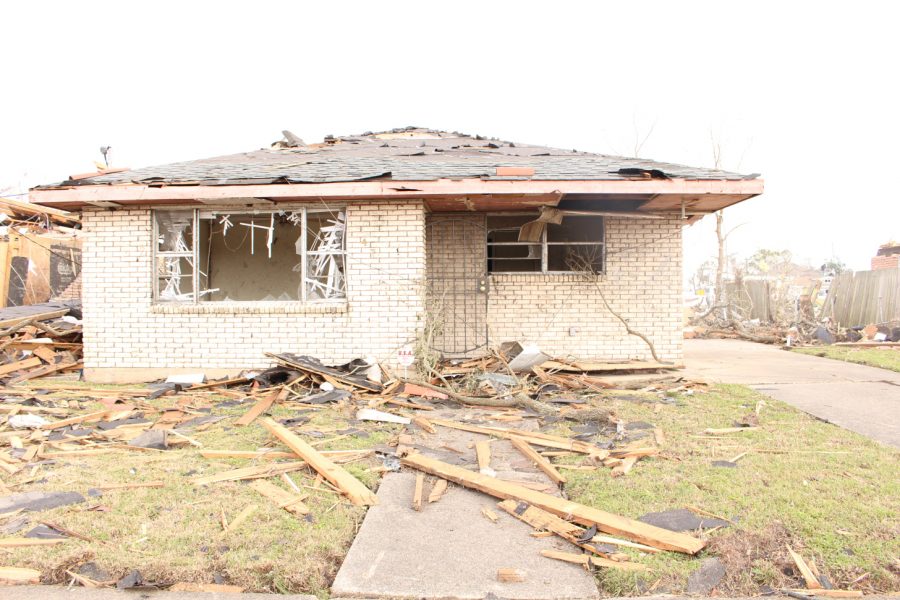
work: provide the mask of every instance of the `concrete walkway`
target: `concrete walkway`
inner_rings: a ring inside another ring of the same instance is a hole
[[[571,545],[557,538],[536,538],[531,536],[532,528],[496,508],[497,499],[453,484],[438,502],[425,504],[419,512],[411,507],[415,484],[415,472],[385,474],[377,494],[380,504],[370,508],[331,588],[332,597],[447,600],[480,600],[491,594],[506,600],[597,600],[599,595],[594,577],[579,566],[542,557],[542,549],[573,550]],[[443,461],[475,469],[474,442],[491,439],[484,435],[439,427],[434,435],[413,429],[410,445],[422,453]],[[492,440],[490,467],[499,478],[539,487],[546,493],[560,494],[552,482],[506,440]],[[428,418],[483,419],[486,411],[449,409],[430,412]],[[499,569],[516,569],[524,581],[500,582],[497,574]],[[533,430],[535,422],[529,420],[516,422],[515,427]],[[509,422],[487,421],[486,425],[509,426]],[[426,479],[425,494],[429,493],[433,478]],[[483,513],[483,509],[490,510],[495,522]]]
[[[693,339],[685,341],[685,375],[722,383],[744,384],[771,397],[785,402],[821,419],[900,449],[900,373],[887,370],[785,351],[777,347],[737,340]]]

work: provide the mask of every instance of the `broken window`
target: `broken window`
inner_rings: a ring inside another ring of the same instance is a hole
[[[299,209],[293,210],[240,212],[199,210],[195,211],[155,211],[157,281],[154,297],[161,302],[306,301],[340,300],[346,298],[345,213],[342,209]]]
[[[522,226],[537,220],[538,213],[523,215],[489,215],[486,219],[488,272],[543,273],[582,271],[603,272],[605,248],[603,216],[565,216],[560,224],[546,223],[537,242],[519,241],[519,232]]]

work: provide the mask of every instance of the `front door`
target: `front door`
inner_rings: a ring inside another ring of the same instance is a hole
[[[447,357],[473,355],[486,350],[488,343],[487,311],[488,307],[488,289],[484,216],[480,215],[449,216],[430,215],[426,231],[427,251],[427,307],[428,313],[426,337],[433,349]]]

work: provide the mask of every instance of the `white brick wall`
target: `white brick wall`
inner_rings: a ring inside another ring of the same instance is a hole
[[[495,274],[490,277],[488,309],[489,336],[492,343],[514,340],[535,343],[547,352],[560,357],[611,359],[651,359],[647,346],[637,337],[628,335],[621,323],[604,308],[593,282],[587,282],[579,275],[551,274]],[[607,270],[599,282],[611,307],[628,320],[632,328],[649,336],[662,360],[680,362],[682,358],[682,225],[678,219],[648,220],[608,218],[606,222]],[[483,215],[453,217],[483,222]],[[440,268],[439,261],[430,258],[429,272]],[[435,215],[430,220],[445,218]]]
[[[424,245],[424,207],[420,201],[349,205],[347,209],[347,265],[348,303],[340,306],[301,305],[286,303],[252,306],[152,304],[152,226],[150,210],[114,210],[86,209],[82,215],[85,234],[83,253],[84,360],[86,369],[173,368],[222,369],[256,368],[270,364],[263,352],[292,352],[317,356],[328,362],[343,361],[370,354],[389,362],[400,346],[413,342],[423,317]]]
[[[336,306],[284,304],[230,306],[222,304],[178,305],[152,303],[151,210],[119,210],[85,209],[83,216],[85,235],[83,251],[85,367],[89,370],[155,368],[229,369],[256,368],[270,364],[263,352],[292,352],[317,356],[330,363],[370,354],[390,363],[398,347],[413,342],[424,318],[425,210],[421,201],[351,204],[347,209],[347,259],[348,303]],[[488,315],[491,342],[514,340],[534,342],[553,355],[603,359],[650,358],[644,342],[625,333],[623,326],[604,309],[593,285],[574,275],[499,274],[491,276]],[[607,219],[607,271],[600,281],[609,302],[637,329],[651,336],[663,360],[680,361],[682,354],[681,313],[681,225],[678,220]]]

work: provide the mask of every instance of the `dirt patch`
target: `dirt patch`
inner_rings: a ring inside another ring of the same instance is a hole
[[[754,587],[768,586],[775,589],[790,587],[803,587],[802,580],[793,576],[793,564],[787,552],[786,545],[791,543],[791,535],[782,523],[775,522],[759,531],[752,532],[739,530],[713,538],[707,549],[710,554],[719,557],[726,567],[726,573],[717,587],[718,591],[724,595],[739,595]]]

